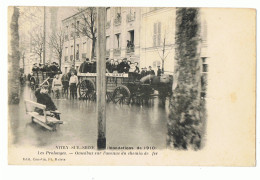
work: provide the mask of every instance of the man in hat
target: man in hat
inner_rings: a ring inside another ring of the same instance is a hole
[[[147,68],[145,66],[144,68],[140,68],[142,69],[141,74],[141,78],[147,75]]]
[[[155,73],[151,66],[149,66],[149,68],[147,72],[147,74],[151,75],[155,75]]]
[[[68,73],[69,73],[69,78],[72,74],[73,71],[74,75],[78,76],[77,75],[77,69],[76,71],[75,66],[76,65],[72,64],[70,69]]]
[[[39,69],[39,66],[38,68],[37,63],[34,63],[33,65],[32,72],[34,73],[38,73]]]
[[[118,73],[123,73],[123,71],[124,67],[122,66],[124,66],[122,60],[120,58],[118,61],[117,70],[118,68]]]
[[[90,72],[92,73],[96,73],[96,61],[95,57],[92,61],[91,65],[91,69]]]
[[[59,113],[60,114],[57,110],[57,108],[51,98],[48,94],[48,85],[43,85],[35,91],[35,95],[37,99],[37,103],[42,104],[46,106],[46,112],[48,116],[53,116],[58,119],[60,119]],[[43,115],[43,110],[36,107],[35,110],[37,112],[41,115]]]
[[[122,69],[123,73],[128,73],[128,72],[130,68],[130,66],[127,61],[127,58],[124,58],[122,63],[124,64],[122,65],[123,71]]]

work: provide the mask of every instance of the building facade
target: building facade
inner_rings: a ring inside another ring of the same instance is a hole
[[[164,72],[172,74],[174,70],[175,46],[176,8],[168,7],[145,7],[141,8],[135,7],[108,7],[106,10],[106,56],[107,58],[116,60],[126,58],[132,62],[138,62],[141,68],[151,66],[156,71],[158,66],[164,68]],[[80,65],[84,60],[86,58],[91,58],[92,40],[77,30],[77,26],[82,23],[82,12],[79,12],[61,21],[65,32],[65,39],[62,62],[62,71],[67,73],[74,61],[76,69],[78,69]],[[207,47],[207,42],[206,37],[207,35],[206,22],[204,18],[203,8],[201,11],[201,17],[202,27],[201,25],[202,41],[201,56],[204,62],[207,57],[206,53]]]
[[[142,67],[147,67],[151,66],[156,72],[158,65],[161,69],[164,65],[164,71],[171,73],[173,72],[174,64],[174,54],[175,48],[174,50],[175,36],[175,24],[176,8],[164,8],[149,7],[145,8],[142,8],[141,17],[142,15],[141,22],[141,35],[142,39],[141,44],[141,52],[140,56],[141,60],[140,65]]]
[[[116,60],[120,59],[125,58],[133,62],[140,62],[140,30],[141,8],[121,7],[110,7],[106,9],[106,57],[110,59],[114,59]],[[73,63],[75,63],[75,68],[78,69],[80,65],[84,60],[86,58],[92,58],[92,39],[87,36],[78,29],[80,25],[84,24],[82,16],[83,11],[70,16],[62,21],[63,27],[65,34],[65,40],[63,52],[62,65],[62,71],[66,73],[70,68]]]

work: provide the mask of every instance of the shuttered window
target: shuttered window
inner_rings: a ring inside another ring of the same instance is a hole
[[[157,22],[159,23],[154,23],[154,24],[153,31],[154,29],[153,34],[153,46],[160,46],[161,42],[161,22]]]

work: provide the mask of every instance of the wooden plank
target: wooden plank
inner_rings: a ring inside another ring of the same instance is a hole
[[[35,102],[29,100],[25,100],[26,103],[32,104],[36,107],[40,108],[44,110],[46,109],[46,106]]]
[[[46,121],[43,115],[40,115],[36,112],[28,112],[29,115],[35,118],[44,123],[46,122]]]
[[[47,116],[47,124],[52,124],[50,123],[55,124],[63,124],[63,121],[62,120],[58,120],[55,118]]]
[[[42,126],[47,129],[52,131],[53,129],[53,128],[44,123],[38,119],[34,118],[33,117],[33,121],[38,124]]]

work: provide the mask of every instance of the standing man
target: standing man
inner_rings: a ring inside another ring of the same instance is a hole
[[[66,95],[64,96],[68,97],[69,90],[68,92],[69,86],[69,79],[70,81],[68,74],[69,73],[67,73],[63,75],[61,79],[63,88],[63,96]]]
[[[86,69],[88,58],[86,58],[84,62],[80,65],[79,72],[82,73],[86,73]]]
[[[72,74],[73,71],[74,75],[78,76],[77,75],[77,70],[75,69],[75,65],[72,64],[70,69],[69,72],[69,78]]]
[[[156,66],[158,67],[157,74],[157,76],[161,76],[162,72],[160,68],[160,66]]]
[[[54,94],[57,99],[59,99],[61,90],[62,90],[62,84],[61,79],[60,79],[58,74],[56,74],[54,79],[53,80],[52,85],[52,89]]]
[[[73,100],[75,96],[75,99],[77,99],[77,90],[78,78],[74,73],[72,70],[70,80],[69,79],[70,92],[70,100],[72,96]]]
[[[147,74],[154,75],[155,75],[155,73],[151,66],[149,66],[149,71],[148,69]]]

